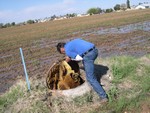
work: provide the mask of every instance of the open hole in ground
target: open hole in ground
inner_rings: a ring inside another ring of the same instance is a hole
[[[84,70],[83,72],[79,67],[79,66],[78,62],[74,61],[71,61],[67,63],[65,60],[61,60],[61,61],[56,62],[52,65],[48,71],[46,79],[46,83],[48,88],[49,88],[50,92],[54,93],[51,95],[63,95],[69,97],[73,97],[80,96],[91,90],[90,86],[88,84],[86,81],[84,74]]]

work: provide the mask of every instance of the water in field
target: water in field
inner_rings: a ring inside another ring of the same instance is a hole
[[[142,23],[138,23],[126,25],[117,27],[108,28],[104,29],[105,28],[99,28],[99,30],[91,32],[89,30],[89,32],[82,35],[82,36],[86,37],[85,36],[92,34],[102,35],[107,34],[117,34],[128,33],[139,30],[144,31],[150,31],[150,22],[144,22]]]
[[[139,23],[133,24],[122,26],[116,28],[112,28],[101,30],[97,32],[98,35],[103,34],[118,33],[128,33],[139,30],[146,31],[150,31],[150,22],[146,22],[142,23]]]

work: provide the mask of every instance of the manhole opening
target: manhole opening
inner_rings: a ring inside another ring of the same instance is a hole
[[[75,88],[82,85],[85,81],[85,77],[84,79],[83,73],[81,73],[78,62],[74,61],[67,62],[64,60],[56,62],[50,67],[50,68],[47,74],[46,81],[47,87],[51,90],[66,90]]]

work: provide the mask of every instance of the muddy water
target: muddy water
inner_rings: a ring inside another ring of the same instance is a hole
[[[117,27],[113,28],[115,27],[105,29],[103,28],[99,28],[99,30],[95,31],[88,31],[88,33],[82,34],[83,37],[91,34],[101,35],[108,34],[117,34],[128,33],[139,30],[144,31],[150,31],[150,22],[145,22],[141,23],[138,23],[126,25]]]
[[[94,40],[93,42],[97,43],[97,47],[99,51],[99,57],[107,57],[119,55],[129,55],[133,56],[140,57],[147,54],[150,54],[150,21],[147,21],[147,22],[131,24],[129,25],[120,26],[115,28],[114,27],[105,29],[100,27],[94,30],[88,30],[83,33],[83,34],[73,33],[73,35],[75,34],[79,37],[85,38],[90,37],[89,40]],[[46,71],[47,71],[51,64],[62,56],[61,56],[56,51],[52,53],[48,54],[47,52],[44,58],[42,55],[30,60],[31,61],[26,61],[27,69],[29,77],[38,76],[44,76]],[[21,63],[21,60],[19,58],[18,64],[11,64],[9,67],[0,69],[0,94],[6,91],[15,83],[17,79],[25,79],[24,73],[23,71],[23,67]],[[38,40],[38,45],[34,44],[30,45],[30,49],[41,50],[39,49],[46,48],[54,48],[56,44],[57,43],[61,41],[67,41],[74,38],[74,36],[73,38],[62,40],[56,40],[44,39]],[[0,60],[7,61],[8,58],[16,58],[17,54],[10,51],[5,53],[8,53],[6,54],[1,54],[0,59]],[[100,37],[104,35],[108,35],[111,37],[106,40],[108,41],[97,40],[96,37]],[[139,31],[138,35],[134,34]],[[28,49],[24,49],[27,50],[24,52],[28,51]],[[133,31],[133,35],[131,34]],[[121,37],[124,36],[125,34],[125,37]],[[18,50],[19,52],[19,47]]]
[[[145,22],[143,23],[139,23],[133,24],[122,26],[115,28],[103,29],[99,31],[97,31],[97,33],[98,35],[103,34],[104,34],[118,33],[119,34],[124,33],[128,33],[139,30],[146,31],[150,31],[150,22]]]

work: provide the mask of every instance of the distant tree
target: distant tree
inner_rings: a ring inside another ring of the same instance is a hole
[[[113,11],[113,9],[111,7],[110,9],[106,9],[106,13],[114,12]]]
[[[114,9],[115,11],[120,10],[120,5],[118,4],[117,3],[114,7]]]
[[[15,25],[18,26],[26,25],[26,22],[21,22],[17,24]]]
[[[52,15],[54,16],[51,16],[51,20],[53,20],[58,17],[56,15]]]
[[[11,22],[13,23],[6,23],[5,25],[2,23],[0,23],[0,28],[5,28],[13,26],[15,26],[15,22]]]
[[[102,13],[102,9],[101,8],[97,8],[98,13]]]
[[[15,26],[15,22],[13,22],[12,21],[11,26]]]
[[[102,12],[101,8],[90,8],[87,12],[87,14],[91,14],[89,15],[96,14],[100,14]]]
[[[74,17],[77,16],[77,15],[78,14],[74,13],[70,16]]]
[[[6,23],[4,26],[6,29],[6,27],[10,27],[12,25],[10,23]]]
[[[38,19],[35,19],[34,22],[37,23],[38,21]]]
[[[0,23],[0,28],[3,28],[4,27],[3,23]]]
[[[67,18],[74,17],[78,14],[74,13],[71,13],[73,14],[66,14],[66,16]]]
[[[131,9],[129,8],[132,8],[130,6],[130,2],[131,1],[127,0],[127,8]]]
[[[34,20],[29,20],[28,19],[27,24],[31,24],[35,23]]]

